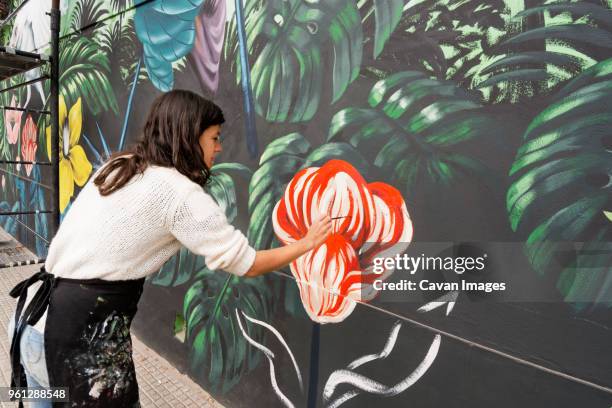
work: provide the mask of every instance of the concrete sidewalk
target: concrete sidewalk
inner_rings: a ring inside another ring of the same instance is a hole
[[[185,375],[180,373],[168,362],[162,358],[133,335],[133,354],[139,386],[140,401],[143,408],[162,407],[189,407],[222,408],[212,397]],[[9,353],[10,347],[6,333],[8,320],[15,308],[16,300],[9,296],[9,292],[15,284],[31,275],[40,269],[40,265],[30,265],[26,266],[0,269],[0,386],[10,386],[10,372],[11,374]],[[15,407],[17,403],[7,402],[1,402],[0,407]]]

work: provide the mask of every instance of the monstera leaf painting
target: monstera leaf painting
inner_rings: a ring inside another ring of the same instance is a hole
[[[233,318],[234,309],[238,309],[267,322],[271,317],[272,307],[271,301],[272,297],[271,289],[262,278],[247,279],[205,269],[197,274],[195,282],[188,290],[184,299],[183,313],[187,323],[186,338],[191,347],[190,352],[191,368],[196,377],[206,382],[215,390],[226,392],[239,382],[244,373],[256,367],[260,357],[256,349],[252,348],[240,333],[237,320]],[[259,342],[263,341],[264,331],[260,325],[249,329],[249,336]]]
[[[329,66],[331,73],[331,86],[332,102],[338,101],[348,86],[358,75],[362,59],[363,36],[361,18],[355,1],[347,1],[255,0],[246,2],[244,11],[249,53],[257,55],[251,70],[252,84],[256,110],[269,121],[278,122],[288,121],[299,122],[311,119],[318,109],[324,85],[324,74]],[[237,80],[241,79],[241,72],[237,71]],[[394,18],[383,16],[384,20]]]
[[[369,108],[350,107],[342,110],[333,117],[329,132],[328,141],[345,140],[360,151],[370,153],[369,159],[387,175],[392,183],[399,186],[407,194],[418,181],[436,184],[447,185],[462,173],[483,175],[487,173],[481,161],[460,152],[463,145],[468,141],[500,133],[499,128],[491,118],[481,111],[481,106],[477,98],[451,82],[432,79],[425,74],[414,71],[403,71],[381,80],[374,85],[369,96]]]
[[[273,214],[274,230],[280,241],[286,245],[295,242],[304,236],[320,214],[329,214],[333,219],[332,234],[323,244],[291,263],[291,270],[298,284],[303,305],[311,319],[320,323],[333,323],[342,321],[351,314],[357,301],[369,301],[376,293],[372,286],[374,280],[387,278],[394,270],[388,269],[379,274],[373,271],[374,258],[378,256],[394,256],[404,251],[412,238],[412,224],[402,196],[395,188],[384,183],[367,183],[354,167],[342,160],[331,160],[321,167],[309,167],[299,171],[288,185],[282,198],[275,206]]]
[[[579,306],[594,302],[600,305],[612,306],[612,225],[606,215],[611,206],[612,186],[612,140],[609,135],[612,124],[612,58],[590,68],[563,87],[550,105],[536,116],[525,132],[523,145],[519,150],[510,173],[514,180],[507,194],[507,208],[513,229],[527,234],[526,250],[533,265],[540,274],[559,268],[563,268],[557,285],[567,300]]]
[[[136,33],[143,46],[144,59],[149,77],[154,86],[162,91],[168,91],[172,89],[174,84],[174,77],[172,63],[187,55],[193,47],[196,33],[195,19],[204,0],[155,0],[137,8],[134,16]]]

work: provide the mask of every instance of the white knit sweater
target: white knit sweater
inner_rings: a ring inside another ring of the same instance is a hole
[[[229,224],[223,211],[203,189],[173,168],[149,166],[142,175],[135,176],[122,188],[107,196],[100,195],[92,177],[75,200],[50,245],[45,266],[47,271],[59,277],[82,279],[127,280],[138,279],[154,273],[183,245],[194,253],[205,257],[206,265],[213,270],[221,269],[237,275],[243,275],[254,264],[255,250],[249,245],[246,237]],[[39,286],[40,282],[29,287],[27,304]],[[46,318],[46,311],[35,327],[42,332]]]

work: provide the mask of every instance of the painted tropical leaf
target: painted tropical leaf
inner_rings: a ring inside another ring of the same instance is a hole
[[[251,71],[253,93],[257,113],[272,122],[299,122],[311,119],[318,109],[327,79],[324,72],[330,72],[332,104],[344,94],[347,87],[358,75],[362,59],[363,38],[361,18],[355,1],[306,2],[298,0],[257,0],[246,2],[244,11],[246,34],[249,52],[255,59]],[[238,59],[238,45],[234,35],[227,40],[232,41],[231,50]],[[240,69],[236,69],[238,82],[241,77]]]
[[[449,82],[429,78],[425,73],[412,71],[404,71],[390,76],[376,83],[370,92],[368,108],[347,107],[333,116],[330,127],[328,141],[344,140],[360,151],[370,153],[369,157],[394,186],[409,192],[418,180],[444,184],[448,184],[456,177],[458,172],[484,174],[486,168],[477,160],[459,152],[463,143],[480,137],[493,135],[500,130],[495,122],[481,111],[479,101],[464,90]]]
[[[567,301],[579,304],[597,302],[608,306],[612,305],[612,226],[604,212],[612,207],[612,141],[609,136],[612,119],[612,58],[591,67],[564,86],[558,93],[550,105],[535,117],[525,132],[523,145],[519,149],[510,173],[513,180],[507,194],[507,209],[511,225],[514,230],[527,236],[526,251],[535,270],[542,274],[556,272],[561,274],[557,285]]]
[[[374,44],[374,58],[378,57],[382,51],[386,43],[397,26],[401,18],[404,5],[404,0],[374,0],[374,11],[376,24]]]
[[[100,45],[109,56],[109,60],[116,62],[116,69],[119,73],[126,84],[129,84],[134,72],[133,65],[137,65],[141,52],[134,28],[134,10],[121,13],[115,8],[109,11],[117,16],[108,19],[97,31],[96,39]],[[116,7],[121,7],[118,3]]]
[[[10,40],[11,35],[14,23],[14,19],[10,19],[12,20],[6,22],[0,29],[0,40],[2,44],[8,44]],[[20,4],[15,0],[11,0],[7,2],[8,9],[13,11],[15,7]]]
[[[516,100],[517,95],[540,93],[578,74],[587,68],[609,56],[612,45],[612,14],[609,7],[584,1],[572,2],[563,2],[550,3],[527,9],[514,16],[515,21],[541,21],[540,25],[533,26],[523,22],[523,30],[509,36],[496,46],[494,52],[498,56],[479,72],[479,76],[484,79],[478,84],[479,88],[497,87],[501,91],[498,100]]]
[[[24,209],[31,211],[45,209],[45,190],[40,186],[41,172],[39,166],[33,166],[30,176],[35,182],[29,182],[15,176],[18,172],[24,174],[23,165],[10,164],[7,169],[11,171],[0,176],[2,183],[0,187],[2,192],[2,201],[0,205],[0,212],[9,211],[15,212]],[[40,226],[40,221],[47,219],[46,214],[21,214],[10,216],[0,216],[0,226],[40,258],[46,256],[47,248],[44,241],[37,237],[32,231],[34,231],[43,237],[48,237],[46,223]],[[10,160],[15,160],[15,157],[10,157]]]
[[[214,198],[217,203],[224,211],[229,221],[232,222],[236,217],[238,213],[238,208],[236,196],[236,188],[234,180],[235,177],[240,177],[248,182],[253,174],[251,170],[243,164],[237,163],[220,163],[213,166],[211,170],[212,176],[209,183],[206,187],[206,191]]]
[[[118,106],[114,91],[109,81],[110,67],[108,56],[99,50],[99,46],[87,37],[73,36],[63,42],[60,51],[59,67],[60,73],[60,92],[65,98],[68,106],[74,104],[80,96],[84,99],[85,104],[95,116],[104,111],[111,110],[118,115]]]
[[[13,236],[16,236],[17,227],[17,223],[13,217],[7,216],[0,216],[0,225],[5,231]],[[0,204],[0,211],[4,212],[8,212],[10,211],[14,212],[19,211],[20,207],[19,201],[14,202],[12,206],[6,201],[2,201]]]
[[[327,143],[313,150],[304,136],[298,133],[292,133],[276,139],[267,146],[260,159],[260,165],[253,175],[249,187],[249,214],[250,218],[248,234],[249,240],[252,246],[257,249],[266,249],[278,245],[272,226],[272,211],[284,192],[287,184],[299,170],[306,167],[319,166],[334,158],[340,158],[352,164],[363,174],[369,174],[370,166],[359,152],[347,143]]]
[[[6,136],[5,119],[5,114],[0,115],[0,157],[5,160],[12,160],[12,154],[8,140]],[[10,106],[10,99],[9,92],[5,92],[0,94],[0,103],[4,106]],[[10,81],[2,81],[2,86],[4,87],[12,85]],[[19,75],[15,76],[19,78]]]
[[[496,0],[484,2],[476,0],[425,0],[416,2],[408,2],[398,24],[397,32],[401,34],[390,38],[381,56],[382,60],[386,61],[387,72],[395,72],[403,70],[416,70],[428,72],[439,79],[451,79],[466,87],[471,87],[480,66],[488,60],[490,47],[497,42],[506,29],[505,19],[507,12],[504,0]]]
[[[248,205],[250,218],[248,234],[249,240],[252,246],[257,249],[271,248],[274,237],[271,220],[271,216],[274,206],[282,194],[286,185],[297,171],[302,167],[305,161],[304,157],[311,147],[309,142],[300,133],[293,133],[274,140],[267,146],[260,159],[259,167],[254,173],[249,186],[249,201]]]
[[[205,269],[196,276],[196,280],[186,293],[184,300],[183,314],[186,320],[186,340],[190,347],[191,369],[196,378],[209,384],[212,389],[224,393],[228,391],[239,382],[242,375],[256,367],[261,354],[258,350],[249,345],[241,333],[236,320],[234,311],[238,309],[257,319],[268,321],[271,316],[271,289],[262,278],[246,279],[221,272],[215,272]],[[264,337],[263,328],[257,325],[252,325],[247,329],[250,337],[261,343]]]
[[[234,177],[243,177],[248,183],[252,173],[250,169],[239,163],[221,163],[213,166],[211,170],[213,175],[210,180],[205,189],[215,200],[220,207],[225,211],[226,216],[230,222],[236,218],[238,210]],[[187,283],[198,273],[205,269],[205,263],[204,258],[193,253],[183,248],[169,260],[152,279],[152,283],[157,285],[166,287],[171,286],[175,287]]]
[[[185,248],[183,247],[177,254],[173,256],[165,263],[157,274],[152,278],[151,282],[156,285],[166,287],[174,287],[182,285],[189,282],[196,274],[205,268],[205,262],[203,257],[194,254]]]
[[[172,89],[174,84],[174,76],[172,63],[186,56],[193,47],[195,39],[195,19],[204,0],[155,0],[136,8],[134,20],[136,34],[143,46],[144,59],[149,77],[154,86],[162,91],[168,91]]]
[[[64,34],[74,33],[81,30],[84,27],[90,26],[102,20],[108,16],[107,4],[104,4],[105,2],[98,0],[79,0],[75,1],[72,1],[68,8],[66,16],[69,21],[67,20],[69,31]],[[86,31],[80,35],[93,34],[91,30],[83,30]]]

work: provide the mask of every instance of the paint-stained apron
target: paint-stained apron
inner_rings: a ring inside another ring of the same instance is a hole
[[[45,271],[44,266],[39,272],[15,286],[10,293],[12,297],[18,298],[15,320],[15,329],[11,346],[12,387],[26,387],[24,370],[20,363],[20,338],[26,324],[34,325],[47,310],[47,316],[44,333],[44,342],[46,362],[51,387],[69,387],[69,402],[54,402],[53,407],[139,407],[138,388],[132,356],[132,345],[130,335],[130,327],[143,289],[144,279],[121,281],[107,281],[99,279],[70,279],[58,277]],[[27,295],[27,287],[40,280],[42,284],[24,312],[23,308]]]

